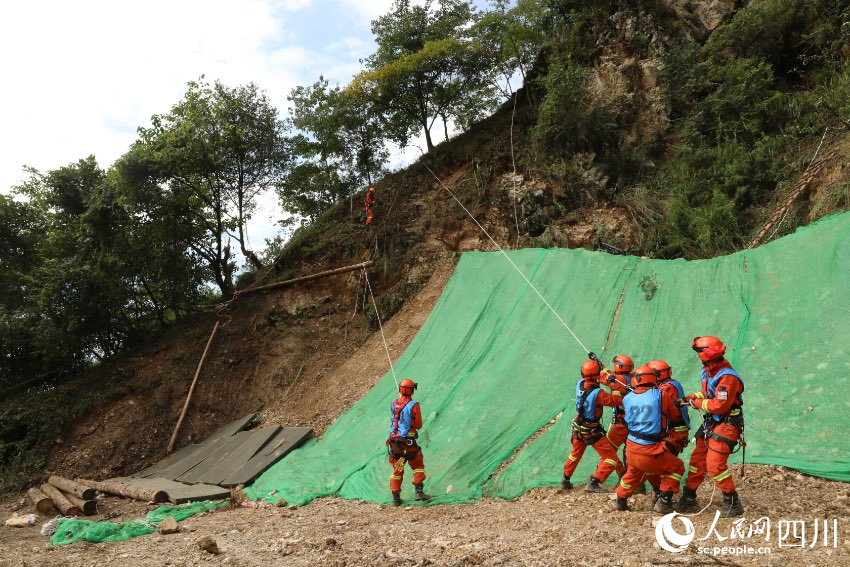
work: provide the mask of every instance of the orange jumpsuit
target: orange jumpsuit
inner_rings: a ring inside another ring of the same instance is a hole
[[[613,413],[610,427],[606,437],[613,447],[616,453],[625,442],[628,434],[628,430],[625,424],[624,413],[621,400],[621,404],[613,408]],[[631,391],[627,387],[631,381],[631,377],[628,373],[622,374],[612,373],[606,370],[602,374],[602,380],[610,389],[612,395],[620,397],[620,399]],[[605,463],[612,469],[608,473],[614,470],[614,466],[609,463]]]
[[[424,464],[424,460],[421,449],[415,441],[418,431],[422,426],[421,410],[418,402],[413,402],[410,414],[410,429],[406,436],[402,437],[391,435],[387,442],[390,455],[388,460],[393,467],[393,471],[390,478],[390,486],[391,492],[400,492],[403,479],[405,461],[413,471],[413,484],[420,484],[426,479]],[[403,406],[413,401],[407,396],[401,396],[395,402],[396,406]],[[396,422],[397,417],[393,416],[392,428],[397,428]]]
[[[682,419],[681,407],[676,419],[671,419],[668,433],[664,441],[669,443],[671,451],[678,455],[686,448],[689,441],[689,428]],[[658,386],[663,390],[669,389],[671,393],[667,395],[673,395],[674,399],[678,399],[679,393],[675,385],[668,380],[659,382]]]
[[[365,197],[364,203],[364,207],[367,216],[366,221],[366,225],[370,225],[374,219],[373,206],[375,201],[374,192],[368,191]]]
[[[675,389],[663,388],[661,392],[662,432],[662,439],[650,445],[643,445],[627,439],[626,448],[628,467],[616,489],[617,496],[625,499],[632,495],[637,487],[644,479],[648,480],[654,489],[672,493],[678,493],[681,479],[684,472],[684,462],[672,453],[666,443],[669,432],[665,433],[670,422],[681,420],[681,410],[675,404],[678,394]],[[645,392],[654,386],[646,384],[637,386],[636,395]]]
[[[728,495],[736,490],[727,462],[735,444],[739,441],[743,428],[743,420],[741,412],[742,404],[741,395],[744,388],[743,383],[736,377],[728,374],[720,377],[715,389],[715,397],[710,397],[707,381],[704,381],[700,392],[687,396],[686,400],[695,400],[694,404],[697,408],[712,414],[720,414],[724,421],[714,424],[713,420],[706,419],[696,434],[696,447],[690,457],[686,487],[695,491],[704,480],[704,473],[708,472],[718,488]],[[704,368],[708,377],[714,377],[722,368],[732,368],[725,358]],[[705,431],[705,424],[709,424],[710,431]]]
[[[591,445],[599,455],[600,462],[593,476],[602,484],[615,469],[621,475],[625,469],[611,444],[605,436],[605,431],[600,422],[603,412],[603,406],[616,407],[621,404],[621,397],[601,390],[596,399],[596,406],[595,410],[596,420],[588,423],[579,424],[579,414],[575,416],[573,422],[572,449],[564,465],[563,473],[565,477],[571,477],[579,463],[587,447]],[[587,388],[593,385],[598,385],[598,381],[585,379],[582,388]]]

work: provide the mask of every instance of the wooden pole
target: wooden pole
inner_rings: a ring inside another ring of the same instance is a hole
[[[106,493],[144,501],[151,501],[157,503],[163,503],[168,501],[168,496],[165,491],[150,489],[113,482],[102,482],[84,479],[76,479],[76,481],[90,486],[102,492]]]
[[[233,295],[236,297],[277,289],[292,285],[314,280],[339,274],[366,268],[371,266],[375,263],[372,261],[368,261],[359,264],[348,266],[301,277],[283,281],[238,291]]]
[[[54,475],[49,477],[48,482],[65,493],[73,495],[83,500],[90,500],[94,499],[96,495],[96,491],[92,488],[81,484],[60,476]]]
[[[39,512],[42,514],[48,514],[54,507],[54,502],[37,487],[31,487],[27,493]]]
[[[72,494],[66,493],[62,493],[72,504],[76,506],[82,511],[84,515],[90,516],[97,513],[97,503],[95,499],[84,500]],[[89,489],[94,493],[96,489]]]
[[[64,516],[79,516],[83,515],[81,509],[73,504],[63,495],[59,489],[48,483],[46,483],[41,486],[41,491],[46,495],[52,499],[55,505]]]
[[[190,387],[188,394],[172,436],[167,447],[167,454],[173,451],[176,440],[184,419],[199,376],[214,337],[221,322],[217,320],[208,340]]]

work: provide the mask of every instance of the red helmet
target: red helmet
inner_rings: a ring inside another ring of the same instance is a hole
[[[668,363],[663,360],[654,360],[650,362],[649,361],[648,366],[657,372],[658,376],[658,381],[664,381],[670,379],[672,370]]]
[[[613,364],[614,372],[619,374],[631,372],[634,367],[634,363],[631,357],[624,355],[618,355],[613,358]]]
[[[375,193],[374,192],[377,190],[373,187],[370,187],[369,192]]]
[[[405,396],[412,396],[414,391],[417,387],[417,383],[416,383],[410,379],[403,379],[399,384],[399,393]]]
[[[703,336],[694,338],[691,348],[696,352],[703,363],[707,363],[722,358],[726,350],[726,346],[719,338],[712,336]]]
[[[581,367],[581,373],[582,377],[587,378],[594,378],[598,379],[602,370],[602,367],[600,363],[594,360],[586,360]]]
[[[632,386],[635,387],[652,384],[653,385],[657,384],[658,378],[658,372],[648,365],[641,365],[634,369],[632,376]]]

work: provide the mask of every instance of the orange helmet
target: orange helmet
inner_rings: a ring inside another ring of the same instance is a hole
[[[654,360],[650,362],[649,361],[648,366],[657,372],[658,376],[658,381],[664,381],[670,379],[672,370],[668,363],[663,360]]]
[[[582,377],[587,378],[598,378],[602,370],[602,367],[600,363],[594,360],[586,360],[581,367],[581,373]]]
[[[696,352],[703,363],[708,363],[718,359],[722,358],[726,350],[726,346],[719,338],[712,336],[702,336],[694,338],[691,348]]]
[[[370,187],[369,192],[373,193],[377,190],[373,187]]]
[[[399,393],[405,396],[412,396],[414,391],[417,387],[417,383],[416,383],[410,379],[403,379],[399,384]]]
[[[618,355],[613,358],[613,362],[614,372],[619,374],[631,372],[634,367],[634,363],[631,357],[624,355]]]
[[[653,385],[657,384],[658,378],[658,372],[648,365],[641,365],[634,369],[632,376],[632,386],[635,387],[652,384]]]

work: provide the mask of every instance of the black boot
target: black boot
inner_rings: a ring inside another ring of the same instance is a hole
[[[392,492],[392,505],[396,507],[401,505],[402,503],[401,497],[399,492]]]
[[[420,501],[428,501],[432,497],[424,492],[424,483],[419,483],[414,485],[415,489],[415,500]]]
[[[585,487],[585,491],[589,492],[598,493],[606,493],[607,491],[600,483],[600,481],[596,477],[592,476],[588,478]]]
[[[615,510],[620,511],[628,511],[628,500],[624,498],[617,497],[613,503]]]
[[[674,511],[672,499],[673,493],[662,491],[657,493],[658,497],[657,501],[654,504],[652,510],[655,512],[663,514],[668,514]]]
[[[694,512],[699,510],[699,504],[697,498],[696,491],[686,488],[684,488],[681,496],[676,505],[675,510],[680,513]]]
[[[644,483],[640,483],[637,487],[634,492],[634,494],[642,495],[646,495],[647,491]]]
[[[650,509],[653,509],[658,501],[660,497],[661,492],[660,489],[654,489],[653,494],[653,498],[651,504]]]
[[[573,486],[570,481],[570,477],[566,476],[564,476],[561,482],[560,487],[561,490],[571,490]]]
[[[724,518],[741,516],[744,512],[744,508],[738,496],[736,491],[728,494],[724,493],[723,496],[723,506],[721,510],[720,517]]]

